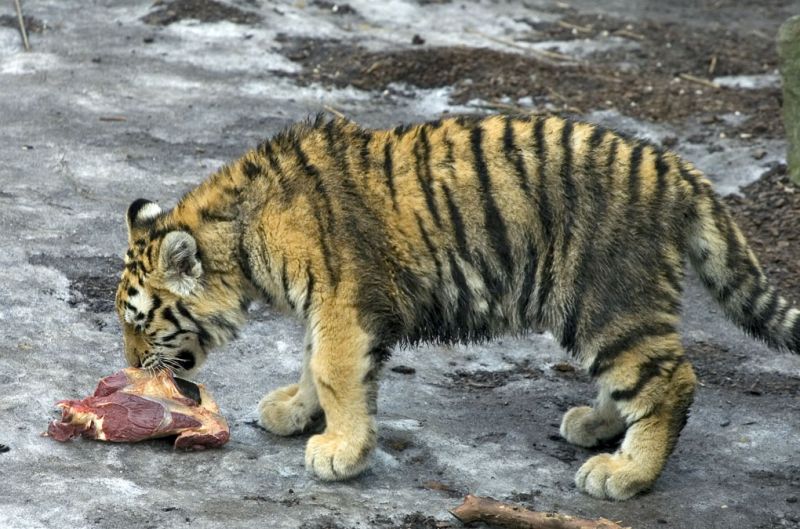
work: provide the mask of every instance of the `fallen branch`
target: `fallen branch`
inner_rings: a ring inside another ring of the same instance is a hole
[[[30,51],[30,47],[29,43],[23,15],[21,7],[19,0],[14,0],[18,19],[19,26],[23,41],[24,47],[26,51]]]
[[[531,511],[516,505],[500,502],[490,498],[467,495],[461,505],[451,510],[450,513],[462,523],[467,524],[479,521],[512,529],[626,529],[614,522],[603,518],[596,520],[581,519],[562,514]]]

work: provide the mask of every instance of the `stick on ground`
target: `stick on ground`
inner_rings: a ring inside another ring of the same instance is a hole
[[[562,514],[531,511],[516,505],[502,502],[489,498],[467,495],[461,505],[451,510],[450,513],[461,522],[465,524],[479,521],[511,529],[626,529],[614,522],[603,518],[595,520],[582,519]]]
[[[20,31],[22,36],[23,40],[24,47],[26,51],[30,51],[30,47],[28,39],[27,32],[25,25],[21,7],[19,0],[14,0],[17,14]]]

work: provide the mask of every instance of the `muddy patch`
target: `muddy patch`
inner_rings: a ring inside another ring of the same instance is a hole
[[[497,371],[479,370],[472,371],[460,370],[445,375],[448,380],[446,386],[452,389],[461,388],[465,388],[471,390],[479,390],[492,389],[504,386],[512,381],[537,379],[541,377],[543,373],[542,369],[531,365],[528,360],[514,365],[515,366],[509,369]]]
[[[656,122],[678,122],[697,115],[708,125],[716,123],[730,134],[775,137],[782,135],[779,87],[745,89],[712,86],[711,79],[723,75],[758,75],[773,72],[777,61],[772,38],[761,35],[743,35],[719,29],[696,32],[676,24],[646,21],[634,26],[627,22],[603,17],[575,15],[568,23],[531,23],[531,32],[510,44],[520,46],[538,42],[562,43],[577,39],[614,39],[628,41],[628,45],[595,52],[581,58],[571,57],[555,50],[522,50],[518,53],[468,47],[428,47],[422,46],[386,52],[370,51],[348,42],[299,38],[279,37],[284,55],[305,67],[296,77],[302,83],[318,82],[341,87],[350,85],[365,90],[392,91],[395,84],[407,84],[422,88],[452,87],[451,101],[454,105],[482,100],[478,107],[510,112],[537,110],[582,114],[592,110],[615,109],[626,115]],[[742,123],[723,122],[723,116],[740,112]],[[515,102],[528,96],[531,102],[520,107]]]
[[[70,297],[67,303],[72,307],[79,307],[89,312],[96,313],[113,312],[115,295],[120,273],[123,267],[123,262],[119,257],[105,256],[89,257],[67,256],[61,257],[42,254],[30,256],[29,264],[51,267],[66,275],[70,283],[69,288]]]
[[[744,233],[769,278],[789,301],[796,303],[800,302],[800,261],[797,257],[797,249],[800,245],[800,188],[789,180],[785,165],[777,165],[768,171],[757,181],[741,189],[743,196],[730,196],[725,199],[741,229]]]
[[[217,22],[226,21],[238,24],[251,24],[259,22],[261,18],[258,14],[244,10],[212,0],[179,0],[167,1],[157,0],[153,4],[151,12],[140,19],[144,22],[151,25],[164,26],[187,19],[196,20],[202,22]]]
[[[24,16],[23,19],[27,33],[41,33],[48,28],[46,23],[37,18],[30,16]],[[15,29],[19,29],[18,17],[10,15],[0,15],[0,27],[6,27]]]
[[[713,386],[726,389],[753,396],[765,396],[796,397],[800,396],[800,377],[785,373],[767,372],[760,373],[747,371],[737,368],[748,360],[749,356],[744,353],[737,353],[730,350],[727,346],[703,342],[696,342],[686,347],[687,355],[691,361],[700,382],[707,386]]]

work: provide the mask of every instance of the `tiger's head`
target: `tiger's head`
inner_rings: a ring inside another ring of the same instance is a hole
[[[129,206],[127,213],[128,237],[129,247],[125,257],[125,265],[116,294],[115,306],[123,329],[125,356],[129,366],[153,369],[169,369],[181,376],[191,376],[206,359],[209,349],[234,337],[246,310],[240,302],[230,302],[229,295],[221,290],[219,278],[205,271],[196,239],[185,227],[181,227],[155,203],[139,198]]]

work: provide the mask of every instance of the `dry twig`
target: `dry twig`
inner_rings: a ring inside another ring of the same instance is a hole
[[[646,39],[645,35],[626,29],[621,29],[614,32],[613,35],[618,36],[627,37],[632,39],[641,41]]]
[[[473,495],[467,495],[462,505],[450,510],[451,514],[460,521],[465,524],[479,521],[512,529],[625,529],[618,524],[603,518],[596,520],[581,519],[562,514],[531,511],[515,505],[497,501],[491,498],[478,497]]]
[[[678,75],[681,79],[698,84],[709,87],[716,90],[720,88],[720,85],[711,81],[689,74],[682,73]]]
[[[23,41],[24,47],[26,51],[30,51],[30,47],[28,39],[27,33],[21,7],[19,0],[14,0],[18,19],[19,26]]]
[[[323,109],[333,115],[341,119],[347,119],[345,115],[341,112],[334,108],[328,105],[323,105]]]
[[[560,20],[556,23],[560,26],[567,29],[574,30],[581,33],[591,33],[593,27],[589,26],[582,26],[575,24],[570,23],[563,20]]]

